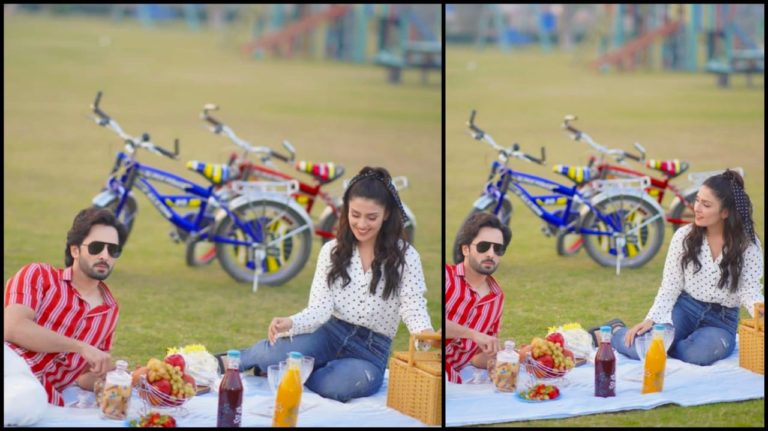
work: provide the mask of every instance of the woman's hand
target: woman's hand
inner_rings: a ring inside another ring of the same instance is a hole
[[[285,317],[274,317],[271,322],[268,329],[268,339],[271,345],[275,343],[278,335],[291,329],[293,325],[292,319]]]
[[[633,344],[634,338],[638,335],[642,335],[653,327],[654,321],[647,319],[642,322],[634,326],[626,332],[624,341],[626,346],[629,347]]]

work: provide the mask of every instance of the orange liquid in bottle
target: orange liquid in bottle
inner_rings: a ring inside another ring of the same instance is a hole
[[[663,388],[666,359],[666,351],[663,338],[663,325],[660,330],[654,327],[653,338],[651,345],[646,355],[644,367],[644,375],[643,384],[641,392],[643,394],[657,392],[661,392]]]
[[[300,372],[301,355],[297,359],[290,356],[287,362],[288,367],[278,387],[275,404],[272,427],[296,427],[297,423],[299,409],[302,393],[302,384]]]

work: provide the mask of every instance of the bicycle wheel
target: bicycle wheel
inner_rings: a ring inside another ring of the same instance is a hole
[[[509,227],[510,225],[510,221],[513,210],[510,200],[504,199],[500,212],[498,216],[503,224]],[[483,212],[493,213],[493,211],[497,203],[495,200],[487,204],[481,209],[473,208],[464,219],[459,228],[460,229],[466,221],[469,218],[476,213]],[[458,231],[454,238],[452,249],[452,257],[458,256],[456,255],[460,253],[458,242]]]
[[[338,227],[338,216],[332,212],[330,212],[319,221],[318,225],[320,230],[333,233],[335,237]],[[405,235],[406,240],[411,244],[413,244],[415,232],[415,227],[409,218],[404,227]],[[324,244],[333,238],[321,237],[322,244]]]
[[[626,242],[623,249],[622,267],[634,268],[642,266],[655,256],[663,243],[664,235],[664,216],[658,209],[638,196],[626,195],[620,195],[600,202],[594,208],[621,228],[620,232],[626,234]],[[616,264],[616,238],[611,235],[614,231],[612,227],[598,218],[594,211],[590,211],[584,218],[582,227],[606,233],[606,235],[587,234],[583,235],[585,249],[592,259],[602,266],[611,266]]]
[[[678,197],[676,200],[670,213],[670,218],[684,221],[684,223],[670,223],[674,233],[678,229],[686,224],[693,222],[695,217],[692,206],[695,202],[698,190],[693,190],[684,196],[686,202],[684,204]]]
[[[202,240],[189,236],[186,241],[186,262],[188,266],[195,267],[205,266],[211,263],[216,257],[217,252],[216,248],[216,244],[208,240]]]
[[[248,283],[253,281],[256,265],[261,265],[262,273],[259,277],[259,283],[274,286],[283,284],[299,273],[308,260],[311,248],[312,228],[299,213],[290,206],[281,202],[262,200],[239,207],[234,212],[240,224],[228,215],[215,229],[215,236],[243,242],[243,244],[216,243],[217,256],[222,267],[231,276],[239,282]],[[260,262],[256,262],[254,248],[244,243],[257,243],[266,246],[266,256]],[[293,232],[301,229],[297,234]]]
[[[126,228],[126,235],[124,243],[122,245],[124,248],[129,236],[131,232],[137,213],[137,204],[135,200],[132,196],[128,196],[117,218]],[[119,200],[115,198],[111,200],[103,207],[108,209],[115,213]]]

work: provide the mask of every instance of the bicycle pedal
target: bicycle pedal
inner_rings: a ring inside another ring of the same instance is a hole
[[[542,225],[541,228],[542,233],[547,237],[551,237],[554,233],[550,225]]]
[[[177,231],[174,230],[169,232],[169,235],[172,241],[176,242],[174,243],[179,243],[183,242],[182,238],[180,236]]]

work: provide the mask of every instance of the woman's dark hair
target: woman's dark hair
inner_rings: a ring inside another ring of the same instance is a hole
[[[498,229],[502,232],[503,238],[503,245],[505,250],[511,240],[511,230],[498,219],[498,217],[492,214],[483,212],[479,212],[469,216],[462,225],[459,231],[455,242],[456,246],[454,253],[454,263],[457,264],[464,260],[464,256],[462,252],[462,246],[471,244],[482,228],[487,227]]]
[[[724,220],[723,237],[724,243],[722,253],[723,257],[720,264],[721,277],[718,283],[718,288],[725,288],[730,278],[730,292],[736,292],[743,265],[743,256],[751,241],[756,243],[751,201],[744,190],[744,181],[738,173],[727,169],[725,172],[708,178],[703,184],[711,190],[720,201],[721,211],[728,209],[728,217]],[[702,266],[698,259],[699,253],[703,244],[703,239],[706,234],[706,228],[697,226],[693,222],[691,230],[684,239],[681,265],[684,270],[691,261],[694,266],[694,273],[698,272]]]
[[[344,287],[352,281],[347,271],[357,240],[350,228],[348,217],[350,199],[358,197],[372,200],[385,208],[385,218],[375,240],[374,257],[372,264],[373,273],[369,290],[370,294],[375,294],[376,287],[382,276],[382,265],[385,284],[382,297],[386,300],[398,290],[405,261],[405,251],[409,245],[404,238],[404,213],[396,190],[386,169],[379,167],[365,167],[350,182],[343,196],[343,205],[340,216],[335,248],[331,252],[332,267],[327,276],[329,286],[340,277]]]
[[[80,211],[74,219],[71,229],[68,231],[65,252],[65,267],[73,266],[74,261],[70,250],[70,246],[75,245],[79,246],[88,235],[93,225],[100,225],[113,226],[117,231],[120,248],[124,244],[127,234],[126,230],[123,224],[116,218],[111,210],[103,208],[87,208]]]

